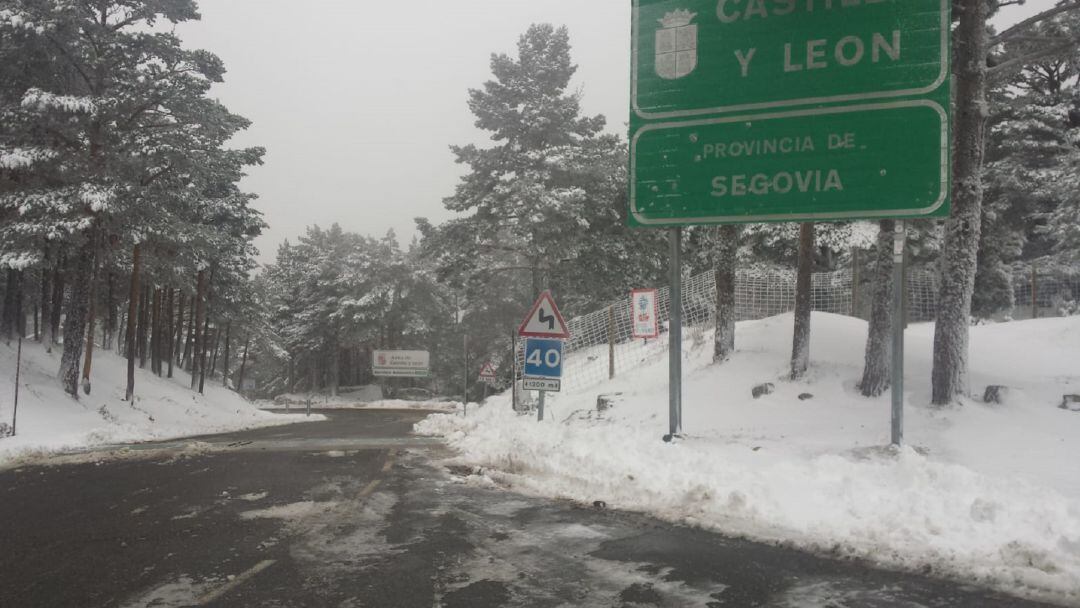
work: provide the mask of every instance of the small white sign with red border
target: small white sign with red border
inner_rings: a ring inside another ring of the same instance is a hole
[[[540,296],[519,328],[519,336],[526,337],[557,339],[567,340],[571,337],[568,327],[556,305],[550,291],[545,291]]]
[[[650,339],[659,337],[658,302],[658,289],[636,289],[632,291],[631,298],[632,338],[641,338]]]
[[[491,385],[497,384],[497,369],[491,362],[487,362],[482,368],[479,374],[479,381]]]

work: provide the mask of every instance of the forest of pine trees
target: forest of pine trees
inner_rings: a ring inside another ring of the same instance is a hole
[[[211,53],[185,48],[177,37],[154,26],[200,18],[191,0],[67,2],[59,0],[11,1],[0,1],[0,216],[0,267],[3,273],[3,307],[0,337],[31,336],[63,352],[58,377],[72,397],[90,390],[94,347],[117,348],[129,359],[127,399],[134,391],[135,365],[170,377],[177,366],[192,371],[192,388],[201,390],[208,378],[227,373],[234,365],[235,343],[246,342],[258,328],[249,321],[255,304],[248,274],[254,269],[252,241],[264,228],[260,213],[251,206],[254,198],[237,187],[246,167],[260,163],[262,149],[228,149],[226,142],[250,123],[207,96],[212,84],[223,81],[224,65]]]
[[[600,308],[635,287],[666,285],[667,233],[626,228],[627,142],[607,131],[605,117],[585,115],[571,84],[575,71],[567,29],[536,24],[521,36],[516,53],[491,56],[492,79],[467,93],[467,103],[489,144],[453,146],[453,158],[467,172],[443,203],[457,217],[439,225],[418,218],[418,239],[403,248],[392,233],[378,239],[320,226],[278,249],[275,261],[257,273],[252,242],[265,226],[251,196],[237,186],[246,168],[261,162],[261,149],[228,149],[226,142],[249,124],[206,95],[225,70],[214,54],[190,49],[155,25],[200,18],[192,0],[128,1],[0,0],[0,332],[0,338],[30,336],[63,353],[58,377],[71,395],[90,390],[93,348],[119,349],[129,360],[129,399],[136,365],[163,375],[189,369],[196,391],[212,377],[237,387],[256,377],[264,396],[369,383],[371,349],[424,349],[437,352],[430,389],[459,396],[467,359],[476,372],[488,358],[507,361],[520,315],[542,289],[551,289],[568,316]],[[966,391],[967,331],[973,317],[984,318],[1012,309],[1014,264],[1077,267],[1080,248],[1080,57],[1080,1],[1060,2],[1003,33],[988,25],[1001,0],[954,0],[954,217],[907,223],[910,263],[936,266],[941,274],[933,399],[943,405]],[[892,222],[690,228],[684,237],[686,272],[715,272],[718,286],[715,360],[724,362],[734,350],[734,279],[736,267],[756,261],[799,268],[806,303],[809,272],[852,266],[874,283],[862,392],[874,396],[888,389]],[[807,308],[802,306],[791,371],[797,377],[812,363]]]

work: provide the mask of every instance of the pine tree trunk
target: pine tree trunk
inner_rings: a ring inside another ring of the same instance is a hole
[[[135,244],[133,252],[133,257],[126,325],[125,336],[127,363],[127,383],[125,401],[132,402],[134,393],[135,381],[136,331],[136,323],[138,312],[138,300],[140,291],[141,257],[141,244]]]
[[[116,296],[116,277],[115,273],[110,271],[107,276],[107,296],[106,300],[107,312],[103,350],[112,350],[116,336],[118,324],[118,316]]]
[[[185,344],[184,321],[185,309],[184,311],[186,297],[181,289],[177,289],[177,297],[178,305],[176,317],[176,324],[174,340],[174,358],[176,364],[181,364],[184,356],[184,350],[183,345]]]
[[[150,330],[151,332],[150,345],[151,369],[154,374],[160,377],[162,375],[161,356],[161,305],[161,289],[154,289],[152,298],[151,311],[152,318],[150,324]]]
[[[197,390],[199,385],[199,378],[200,356],[202,341],[201,325],[203,324],[205,316],[205,307],[204,298],[206,287],[206,274],[204,270],[200,270],[197,275],[195,299],[193,308],[193,312],[191,360],[191,390]]]
[[[138,320],[137,338],[138,342],[139,365],[140,369],[145,369],[149,353],[148,339],[150,334],[149,325],[151,314],[151,289],[150,285],[144,285],[140,298],[140,310]]]
[[[288,386],[286,392],[291,394],[293,392],[295,384],[295,357],[290,353],[289,357],[287,375],[287,380]]]
[[[729,359],[735,348],[736,309],[735,292],[737,255],[739,241],[740,227],[732,225],[725,225],[720,228],[720,239],[717,266],[715,273],[716,293],[717,297],[716,308],[716,326],[714,340],[714,363],[721,363]]]
[[[238,380],[236,386],[238,392],[242,395],[244,394],[244,381],[251,339],[249,335],[245,343],[241,365],[238,374]]]
[[[205,306],[206,310],[203,331],[203,348],[198,352],[200,360],[199,365],[200,370],[199,377],[198,390],[200,394],[204,394],[207,362],[207,351],[210,321],[212,308],[213,288],[214,276],[216,268],[212,265],[206,285],[205,296]]]
[[[799,379],[805,375],[809,366],[810,338],[812,307],[812,281],[814,260],[815,228],[814,223],[803,223],[800,227],[798,269],[796,287],[794,335],[791,368],[791,379]]]
[[[127,315],[126,310],[122,310],[119,316],[116,345],[116,352],[122,357],[126,358],[126,334],[124,330],[127,324]]]
[[[59,374],[63,388],[69,394],[78,400],[80,365],[82,361],[83,339],[85,333],[89,306],[91,275],[93,271],[94,240],[91,229],[86,237],[86,242],[80,249],[73,262],[71,282],[65,313],[63,349]]]
[[[8,269],[6,273],[6,283],[4,291],[4,296],[2,312],[0,315],[0,335],[5,341],[10,342],[15,333],[15,304],[16,278],[17,272],[13,269]]]
[[[968,391],[968,359],[970,318],[980,236],[983,198],[982,172],[985,152],[985,129],[988,115],[986,58],[989,50],[987,27],[990,11],[989,3],[984,0],[955,0],[959,21],[954,37],[955,47],[956,113],[954,129],[953,213],[945,224],[945,240],[941,257],[942,282],[938,299],[938,311],[934,342],[932,385],[932,402],[937,405],[949,404]]]
[[[329,372],[330,376],[329,381],[330,396],[337,398],[340,379],[340,349],[335,341],[330,351],[330,368]]]
[[[51,353],[53,345],[55,341],[55,337],[51,320],[54,303],[52,299],[52,280],[55,270],[50,264],[51,260],[50,255],[51,253],[50,248],[47,244],[44,248],[44,256],[45,262],[42,269],[41,292],[41,308],[42,342],[45,346],[47,353]]]
[[[92,368],[95,342],[97,305],[97,287],[100,264],[99,257],[101,253],[99,249],[95,247],[93,270],[91,281],[89,300],[87,324],[86,349],[84,366],[82,374],[82,388],[85,394],[90,395],[92,386],[90,379]]]
[[[167,338],[167,346],[165,355],[168,366],[167,377],[172,379],[174,372],[174,353],[176,345],[177,332],[175,326],[174,318],[175,308],[175,298],[179,295],[181,302],[181,310],[183,296],[177,290],[170,287],[168,290],[168,296],[166,320],[166,326],[168,333]]]
[[[193,363],[192,351],[194,347],[194,341],[196,325],[196,319],[198,291],[190,300],[188,324],[183,353],[182,367],[186,370],[191,372]]]
[[[65,272],[67,261],[67,257],[62,249],[57,258],[52,286],[52,307],[50,323],[50,330],[52,334],[52,344],[57,344],[61,336],[61,323],[65,301],[65,288],[66,276]]]
[[[212,379],[216,377],[218,358],[220,350],[220,346],[222,335],[222,331],[219,325],[214,328],[214,336],[213,349],[211,350],[210,363],[208,367],[208,377]]]
[[[862,394],[867,397],[877,397],[889,389],[891,383],[892,307],[893,248],[896,223],[892,220],[882,220],[880,224],[873,273],[873,287],[867,344],[866,344],[864,372],[859,386]]]
[[[16,334],[20,337],[25,338],[27,334],[26,317],[24,308],[25,302],[25,273],[20,270],[17,274],[15,300],[15,308]]]
[[[229,368],[230,351],[231,341],[231,320],[226,326],[224,351],[223,364],[223,369],[222,373],[223,377],[223,386],[228,388]]]

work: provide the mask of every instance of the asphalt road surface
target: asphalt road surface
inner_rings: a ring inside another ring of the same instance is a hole
[[[147,447],[108,456],[81,457],[60,465],[24,468],[0,473],[0,607],[172,607],[176,606],[480,608],[506,606],[568,607],[977,608],[1028,608],[1040,605],[933,578],[875,570],[856,563],[835,561],[784,548],[752,543],[593,506],[532,498],[484,485],[482,478],[438,465],[447,454],[437,441],[410,436],[412,424],[424,415],[416,412],[325,412],[331,420]]]

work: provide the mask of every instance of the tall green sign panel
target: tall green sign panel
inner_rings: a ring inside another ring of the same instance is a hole
[[[633,0],[630,224],[659,227],[715,223],[782,221],[816,221],[943,216],[949,212],[950,148],[950,0]]]

